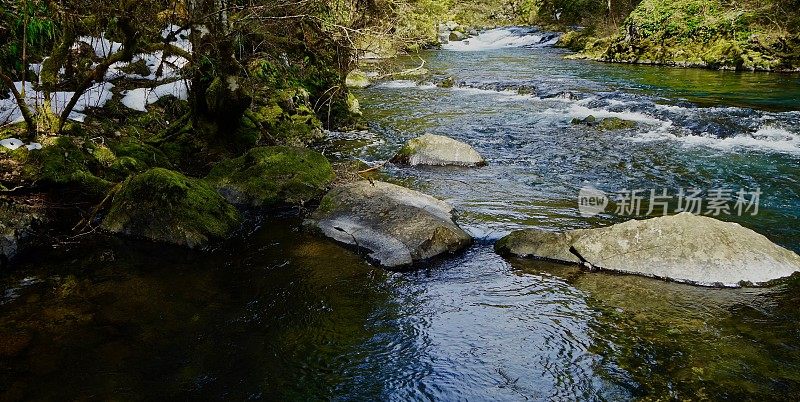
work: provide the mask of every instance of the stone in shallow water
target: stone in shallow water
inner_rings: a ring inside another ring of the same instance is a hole
[[[379,181],[359,181],[334,188],[323,199],[319,208],[306,223],[336,241],[368,250],[369,257],[385,267],[399,268],[446,253],[453,253],[471,245],[472,238],[454,222],[452,213],[453,209],[450,205],[431,196],[403,187]]]
[[[570,247],[595,268],[661,278],[707,286],[736,286],[765,284],[773,280],[787,277],[800,270],[800,256],[773,243],[764,236],[737,224],[722,221],[709,217],[682,213],[677,215],[643,220],[633,220],[603,228],[575,230],[559,233],[528,229],[513,232],[499,241],[495,247],[500,254],[524,257],[536,257],[579,264],[579,258],[571,252]]]
[[[467,144],[445,136],[429,134],[425,134],[419,137],[409,140],[397,154],[390,160],[394,163],[405,164],[413,166],[420,165],[434,165],[443,166],[447,165],[458,166],[481,166],[486,165],[486,161],[474,148]]]

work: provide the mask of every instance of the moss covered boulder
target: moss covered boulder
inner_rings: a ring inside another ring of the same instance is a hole
[[[616,117],[611,117],[599,119],[595,118],[592,114],[583,119],[573,118],[571,122],[572,125],[581,125],[595,128],[596,129],[602,131],[628,130],[636,128],[637,124],[635,121],[627,120]]]
[[[222,239],[230,235],[239,225],[240,217],[236,209],[222,198],[212,187],[202,180],[189,178],[177,172],[161,168],[154,168],[125,180],[114,197],[110,211],[102,222],[102,227],[109,232],[195,248],[203,247],[213,240]]]
[[[228,160],[218,164],[211,172],[206,179],[223,197],[233,204],[260,207],[299,204],[321,197],[335,176],[329,161],[322,154],[306,148],[283,146],[255,148],[238,158]]]
[[[628,17],[618,33],[612,37],[605,50],[598,56],[602,60],[633,63],[704,67],[719,69],[780,71],[797,71],[800,67],[800,42],[796,30],[800,20],[800,14],[795,9],[782,7],[779,2],[747,3],[716,0],[643,0]],[[589,56],[597,59],[598,52],[590,51]]]
[[[25,161],[24,174],[29,182],[35,182],[47,188],[63,189],[80,193],[92,198],[101,197],[111,188],[112,183],[96,175],[102,165],[95,155],[95,149],[100,146],[75,138],[62,136],[48,138],[42,141],[43,149],[30,151],[23,155],[17,156]]]

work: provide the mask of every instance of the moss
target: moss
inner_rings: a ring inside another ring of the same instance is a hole
[[[757,7],[751,4],[739,5],[718,0],[644,0],[634,10],[625,21],[619,32],[611,37],[595,42],[587,41],[580,57],[619,62],[705,67],[718,69],[751,70],[796,70],[800,65],[800,44],[793,41],[793,29],[798,18],[795,11],[787,12],[769,2]],[[578,46],[575,37],[566,35],[562,39],[566,44],[573,43]]]
[[[358,116],[361,116],[362,114],[360,107],[360,104],[357,98],[352,93],[348,93],[347,102],[348,106],[348,110],[350,114]]]
[[[147,164],[135,158],[125,156],[125,157],[116,158],[109,167],[109,175],[116,180],[122,180],[128,177],[129,175],[143,172],[149,168]]]
[[[58,188],[65,188],[71,190],[76,190],[92,197],[99,197],[105,194],[113,184],[96,176],[91,172],[96,172],[99,166],[98,160],[85,147],[79,147],[79,140],[63,136],[61,137],[49,138],[43,142],[43,149],[28,153],[24,173],[30,181]]]
[[[325,157],[317,152],[304,148],[280,146],[255,148],[241,157],[219,163],[206,178],[230,203],[256,206],[271,206],[291,204],[301,204],[319,197],[335,177],[332,168]]]
[[[106,145],[100,145],[95,147],[92,153],[95,158],[102,165],[106,167],[110,166],[116,159],[116,155]]]
[[[129,157],[137,160],[149,167],[163,167],[168,168],[172,165],[164,152],[154,146],[140,142],[133,138],[129,138],[121,141],[113,141],[109,142],[109,146],[113,151],[117,157]]]
[[[161,168],[154,168],[138,175],[130,177],[123,182],[119,191],[114,197],[110,211],[102,223],[102,227],[111,232],[191,247],[204,247],[211,240],[224,238],[230,235],[239,224],[241,219],[237,211],[220,196],[203,180],[189,178],[177,172]]]
[[[637,125],[636,122],[615,117],[603,118],[598,125],[598,128],[605,131],[616,130],[634,129]]]
[[[554,46],[556,47],[565,48],[575,51],[579,51],[585,49],[588,41],[592,39],[588,33],[588,31],[577,31],[568,31],[562,35]]]

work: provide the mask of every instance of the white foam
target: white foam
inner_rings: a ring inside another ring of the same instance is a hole
[[[520,33],[520,31],[507,28],[498,28],[483,32],[476,36],[460,41],[453,41],[443,45],[441,49],[455,51],[479,51],[490,50],[538,45],[549,45],[553,44],[557,41],[557,37],[544,41],[549,35],[544,35],[541,33]]]
[[[619,112],[615,112],[602,109],[593,109],[580,105],[578,101],[571,106],[567,113],[569,118],[583,119],[591,115],[597,118],[617,117],[617,118],[648,124],[652,124],[662,126],[667,125],[671,125],[672,123],[668,121],[664,121],[648,115],[641,113],[627,111]]]
[[[800,134],[791,132],[783,128],[768,125],[760,127],[755,133],[743,133],[735,136],[723,138],[716,137],[709,134],[697,135],[678,135],[665,131],[650,131],[641,136],[641,140],[659,140],[668,139],[678,141],[689,147],[704,147],[727,152],[746,150],[752,150],[796,155],[800,155]]]
[[[375,86],[379,88],[396,89],[408,88],[431,89],[436,88],[435,84],[429,83],[425,83],[419,84],[413,81],[409,80],[393,80],[391,81],[383,82]]]

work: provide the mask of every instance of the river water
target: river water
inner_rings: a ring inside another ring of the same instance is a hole
[[[610,208],[597,216],[583,217],[577,212],[577,192],[588,185],[610,194],[632,189],[760,189],[759,214],[719,216],[756,230],[783,246],[800,252],[800,78],[796,75],[720,72],[564,60],[565,51],[551,48],[552,36],[523,30],[502,30],[422,55],[433,77],[430,82],[387,81],[357,93],[371,129],[355,133],[333,133],[323,149],[332,158],[359,158],[370,164],[388,159],[405,140],[429,131],[467,141],[487,158],[489,165],[481,169],[384,167],[384,177],[448,200],[457,208],[461,225],[477,238],[476,244],[458,256],[432,262],[413,272],[395,273],[368,265],[359,254],[303,232],[295,214],[262,218],[251,233],[204,254],[112,239],[36,251],[0,280],[0,399],[240,399],[536,400],[729,399],[787,400],[800,398],[800,281],[791,279],[762,289],[710,289],[629,276],[582,272],[576,268],[535,261],[505,260],[493,253],[492,242],[513,229],[528,227],[557,230],[604,225],[631,218]],[[590,116],[627,118],[638,123],[633,129],[604,131],[570,122]],[[438,88],[431,82],[454,77],[456,88]],[[400,61],[418,66],[418,58]]]

